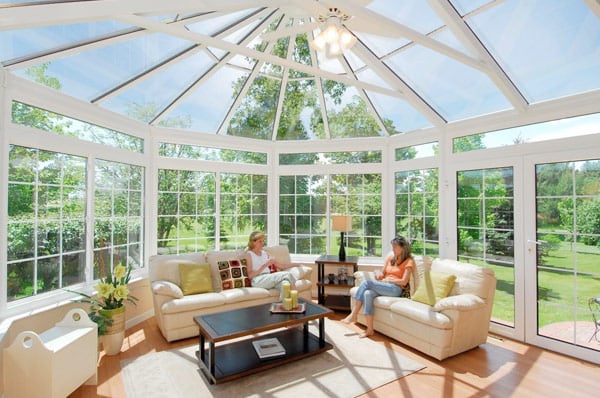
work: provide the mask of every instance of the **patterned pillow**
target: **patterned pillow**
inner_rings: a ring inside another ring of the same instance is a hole
[[[240,260],[236,260],[220,261],[217,263],[220,277],[222,289],[225,290],[236,288],[247,287],[251,287],[251,282],[248,276],[247,268],[245,258]]]

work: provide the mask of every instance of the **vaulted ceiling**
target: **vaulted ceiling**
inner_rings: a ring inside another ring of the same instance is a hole
[[[10,73],[44,84],[76,98],[150,124],[209,134],[229,135],[269,140],[319,140],[337,138],[389,136],[444,125],[508,110],[518,114],[526,113],[532,105],[600,90],[600,3],[596,0],[343,0],[278,0],[266,1],[234,0],[150,0],[92,1],[0,1],[0,65]],[[355,36],[356,44],[337,56],[317,51],[311,43],[325,27],[329,16]]]

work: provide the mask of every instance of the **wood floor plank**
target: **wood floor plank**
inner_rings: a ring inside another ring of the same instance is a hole
[[[361,398],[371,398],[396,396],[409,397],[498,397],[533,396],[556,397],[572,396],[583,397],[597,397],[600,384],[598,365],[593,364],[508,339],[489,338],[487,343],[466,353],[439,362],[380,334],[376,334],[373,339],[424,364],[426,368],[412,375],[394,381],[362,395]],[[161,335],[155,320],[151,318],[128,330],[121,354],[113,356],[100,355],[97,386],[82,386],[69,396],[73,398],[110,397],[116,398],[125,397],[124,387],[121,375],[120,361],[153,352],[172,349],[197,343],[197,337],[169,343]],[[347,314],[336,313],[332,319],[339,321]],[[363,329],[358,325],[351,325],[357,332]]]

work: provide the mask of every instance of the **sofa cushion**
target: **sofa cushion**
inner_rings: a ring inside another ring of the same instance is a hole
[[[210,267],[209,264],[179,264],[180,284],[181,289],[184,295],[197,294],[197,293],[212,292],[213,290]]]
[[[214,251],[210,251],[206,253],[206,262],[210,263],[211,271],[211,275],[213,282],[214,291],[218,292],[222,290],[222,283],[220,275],[219,267],[218,263],[223,261],[236,260],[240,260],[245,258],[245,251],[240,249],[241,250],[230,250]]]
[[[452,321],[449,317],[442,313],[433,311],[431,306],[404,298],[400,298],[391,304],[389,308],[393,315],[394,320],[398,317],[401,318],[396,321],[402,322],[401,317],[407,317],[419,323],[439,329],[452,329]]]
[[[225,303],[225,298],[219,293],[210,292],[208,293],[202,293],[193,295],[183,296],[182,298],[170,300],[162,304],[161,311],[164,314],[174,314],[182,312],[190,312],[188,311],[197,312],[203,309],[223,306]],[[188,318],[187,322],[193,322],[193,317],[189,314],[185,314]]]
[[[222,290],[245,287],[251,287],[250,277],[249,279],[246,264],[246,259],[241,260],[235,260],[219,261],[218,264],[219,273],[221,280],[221,284]]]
[[[284,245],[280,245],[276,246],[266,247],[264,249],[270,257],[272,257],[280,264],[291,264],[291,259],[288,247]]]
[[[159,280],[161,281],[155,281],[151,283],[151,288],[154,294],[162,295],[171,297],[176,298],[182,298],[184,295],[180,287],[174,283],[167,281]]]
[[[224,300],[225,304],[229,304],[241,302],[250,300],[263,299],[272,296],[271,291],[263,288],[253,287],[247,287],[243,288],[240,288],[224,290],[220,293]],[[275,294],[278,298],[279,292],[275,289],[270,289],[275,291]]]
[[[412,295],[412,299],[421,303],[433,306],[440,299],[448,296],[453,286],[456,279],[456,276],[452,274],[442,273],[434,271],[425,271],[423,279],[420,283],[414,295]]]

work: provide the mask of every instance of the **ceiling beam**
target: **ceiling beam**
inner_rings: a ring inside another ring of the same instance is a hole
[[[347,76],[329,72],[320,69],[316,67],[303,64],[274,56],[267,52],[258,51],[239,44],[231,43],[218,38],[189,31],[183,27],[170,25],[162,23],[146,18],[133,15],[122,15],[117,17],[118,20],[153,31],[162,32],[207,46],[212,46],[227,51],[257,59],[262,61],[280,65],[323,78],[337,81],[348,85],[352,85],[364,89],[370,90],[395,97],[401,97],[402,93],[364,82],[358,81]]]

